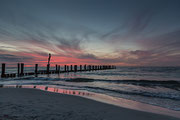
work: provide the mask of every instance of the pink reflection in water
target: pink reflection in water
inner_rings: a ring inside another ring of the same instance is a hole
[[[93,94],[86,92],[79,91],[75,90],[69,90],[57,88],[48,87],[46,90],[46,91],[59,93],[64,94],[72,95],[83,96],[89,96],[93,95]]]
[[[4,86],[0,86],[0,87],[5,88],[30,88],[42,90],[50,92],[53,92],[63,94],[73,95],[80,96],[90,96],[94,95],[94,94],[82,91],[72,90],[63,89],[50,87],[41,85],[2,85]]]

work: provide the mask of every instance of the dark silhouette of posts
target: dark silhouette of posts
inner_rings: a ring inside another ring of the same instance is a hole
[[[95,66],[95,70],[97,70],[97,66]]]
[[[67,68],[65,64],[64,67],[64,71],[66,72],[67,71],[66,67]]]
[[[86,71],[86,65],[84,65],[84,71]]]
[[[86,71],[86,65],[84,65],[84,71]]]
[[[77,65],[74,65],[74,72],[77,72]]]
[[[95,66],[93,64],[92,69],[93,70],[95,70]]]
[[[82,65],[80,65],[80,71],[82,71]]]
[[[51,54],[49,52],[48,64],[50,64]]]
[[[6,76],[5,73],[5,63],[2,63],[2,66],[1,77],[5,77]]]
[[[71,71],[73,71],[73,66],[71,64]]]
[[[90,72],[92,68],[90,64],[89,66],[89,70]]]
[[[105,68],[104,64],[102,69],[104,70]]]
[[[17,70],[17,74],[19,77],[20,73],[20,63],[18,63],[17,66],[18,67]]]
[[[91,65],[88,65],[88,71],[91,71]]]
[[[20,73],[22,77],[24,74],[24,63],[21,63],[21,73]]]
[[[49,74],[50,66],[51,54],[49,52],[49,55],[47,67],[47,74]]]
[[[58,65],[56,63],[56,73],[58,70]]]
[[[47,64],[47,74],[49,74],[50,66],[50,64]]]
[[[112,65],[86,65],[85,63],[84,68],[83,70],[83,65],[79,65],[79,68],[78,65],[74,65],[73,67],[73,65],[69,66],[70,65],[64,65],[64,71],[61,72],[71,72],[69,71],[73,72],[72,71],[76,72],[83,71],[101,70],[112,69],[116,69],[116,66]],[[36,75],[40,73],[41,74],[46,74],[46,71],[48,75],[49,74],[59,73],[57,74],[59,74],[61,70],[60,65],[57,65],[56,63],[56,70],[50,70],[50,65],[51,64],[47,64],[47,71],[46,70],[39,70],[38,72],[38,64],[35,64],[35,68],[34,72],[24,73],[24,63],[18,63],[17,65],[18,69],[17,67],[17,72],[18,76],[31,75]],[[16,77],[16,74],[13,73],[9,74],[5,74],[5,63],[2,63],[1,77],[7,77],[5,78],[12,77]],[[49,61],[47,62],[49,63]],[[74,70],[73,68],[74,66]]]
[[[37,76],[38,72],[38,64],[35,64],[35,73]]]
[[[60,73],[60,65],[58,65],[58,73]]]
[[[67,66],[67,72],[69,72],[69,66]]]

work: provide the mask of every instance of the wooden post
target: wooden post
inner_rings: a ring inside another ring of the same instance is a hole
[[[97,70],[97,66],[95,66],[95,70]]]
[[[47,74],[49,74],[50,66],[50,64],[47,64]]]
[[[5,77],[6,76],[5,73],[5,63],[2,63],[2,66],[1,77]]]
[[[77,65],[74,65],[74,72],[77,72]]]
[[[21,73],[20,73],[23,77],[24,73],[24,63],[21,63]]]
[[[80,71],[82,71],[82,65],[80,65]]]
[[[75,70],[77,73],[77,64],[76,66],[76,70]]]
[[[56,73],[58,70],[58,65],[56,63]]]
[[[73,66],[71,64],[71,71],[73,71]]]
[[[91,64],[89,67],[90,72],[92,69]]]
[[[18,67],[17,70],[17,75],[20,76],[20,63],[18,63],[17,66]]]
[[[84,71],[86,71],[86,63],[84,66]]]
[[[35,64],[35,73],[37,76],[38,72],[38,64]]]
[[[93,64],[92,69],[93,70],[95,70],[95,66]]]

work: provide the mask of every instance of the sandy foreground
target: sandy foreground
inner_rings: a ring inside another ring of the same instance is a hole
[[[77,96],[67,95],[55,93],[48,92],[40,90],[35,89],[19,88],[0,88],[0,120],[180,120],[179,118],[173,118],[173,117],[156,114],[145,112],[119,107],[112,105],[103,103],[88,99]]]

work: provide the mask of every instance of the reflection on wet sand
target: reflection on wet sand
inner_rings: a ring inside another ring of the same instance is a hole
[[[45,90],[46,91],[58,93],[71,95],[84,96],[91,96],[94,94],[82,91],[72,90],[63,89],[50,87],[41,85],[0,85],[1,88],[32,88],[41,90]]]

